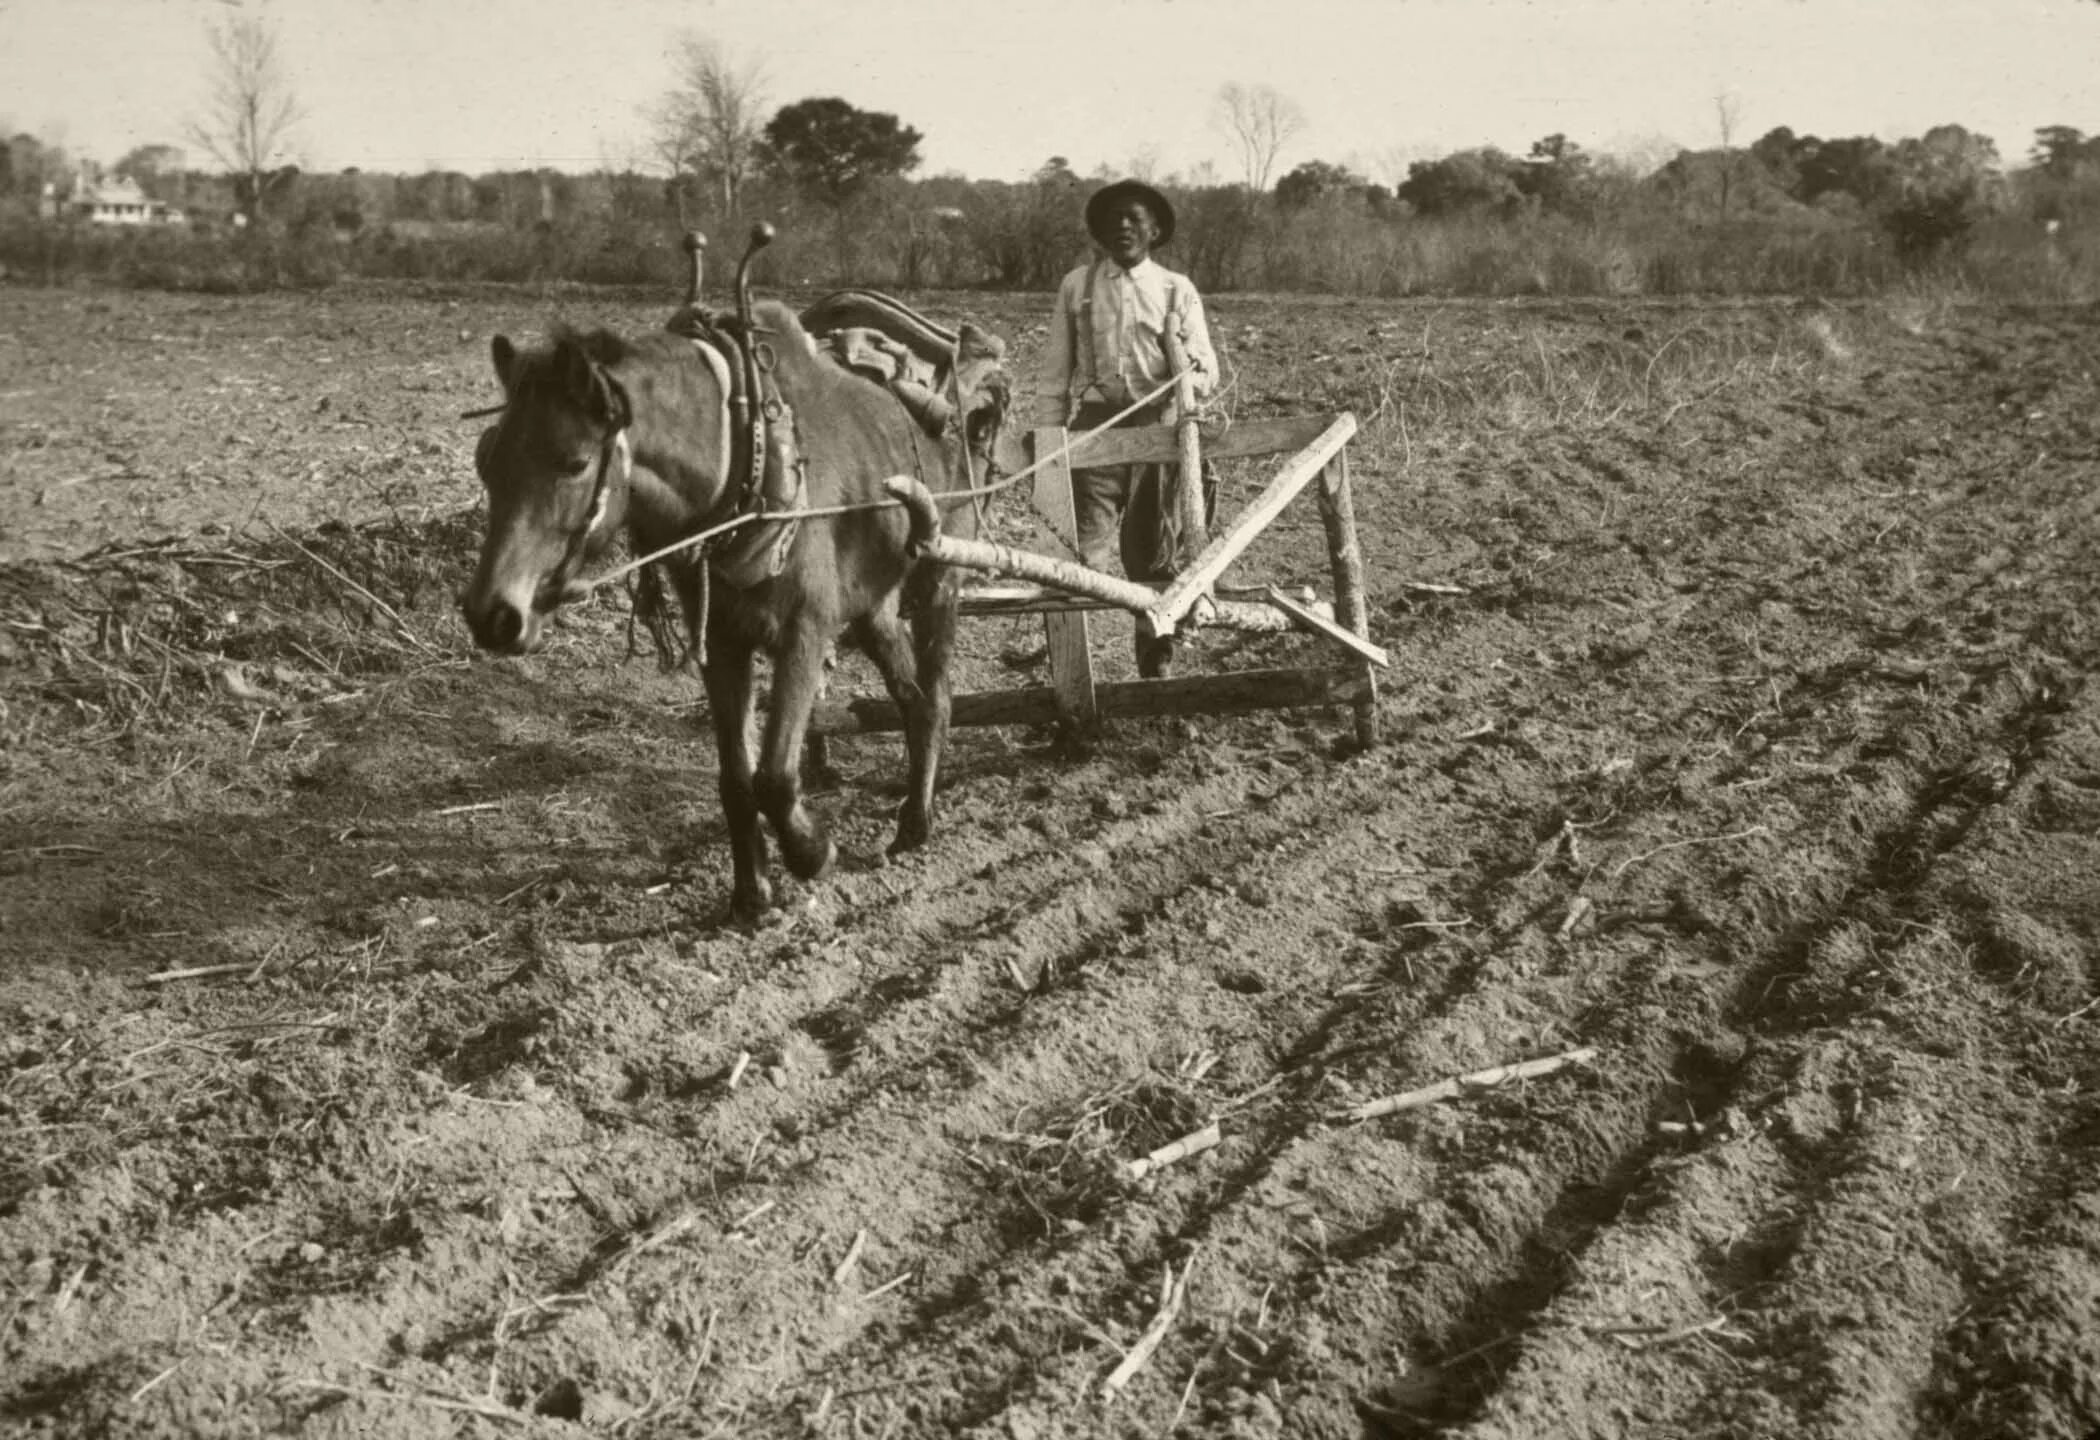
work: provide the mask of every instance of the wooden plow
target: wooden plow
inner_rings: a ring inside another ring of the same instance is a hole
[[[1034,474],[1033,506],[1055,536],[1077,553],[1072,470],[1161,461],[1182,466],[1171,503],[1183,508],[1184,534],[1203,534],[1197,476],[1203,451],[1218,459],[1289,455],[1269,483],[1172,582],[1160,589],[1010,546],[943,535],[933,496],[909,476],[887,482],[913,513],[913,540],[923,553],[941,562],[1006,578],[1007,583],[964,588],[961,611],[967,615],[1043,614],[1052,684],[955,696],[950,723],[957,726],[1057,724],[1088,736],[1106,719],[1224,713],[1345,704],[1353,708],[1357,743],[1368,748],[1377,742],[1375,669],[1389,664],[1386,652],[1370,641],[1362,559],[1352,503],[1346,445],[1357,429],[1353,414],[1344,414],[1241,423],[1117,428],[1074,438],[1059,426],[1034,431],[1034,455],[1049,457]],[[1102,682],[1094,674],[1087,614],[1105,607],[1126,610],[1155,637],[1202,625],[1249,630],[1303,629],[1330,641],[1336,653],[1330,664]],[[1217,597],[1214,590],[1229,566],[1316,480],[1335,596],[1331,608],[1269,586],[1253,601]],[[817,734],[845,734],[899,729],[902,721],[886,696],[825,704],[813,719]],[[1015,472],[1027,462],[1018,443],[1002,441],[1000,467]]]
[[[1114,428],[1073,437],[1062,426],[1035,430],[1033,507],[1060,543],[1077,554],[1073,470],[1143,463],[1178,465],[1167,506],[1173,531],[1198,557],[1167,586],[1155,588],[1030,551],[942,534],[938,504],[923,482],[901,475],[886,483],[911,513],[913,546],[934,560],[1019,582],[964,589],[963,615],[1043,614],[1051,685],[954,696],[951,726],[1056,724],[1087,737],[1107,719],[1255,711],[1346,704],[1354,709],[1356,741],[1366,749],[1377,742],[1375,668],[1389,665],[1386,653],[1372,642],[1345,446],[1358,427],[1352,414],[1202,425],[1179,336],[1169,331],[1163,342],[1179,378],[1174,426]],[[1203,625],[1258,631],[1300,628],[1332,642],[1341,653],[1331,664],[1097,683],[1093,669],[1087,612],[1123,608],[1153,637]],[[1331,607],[1268,585],[1256,603],[1213,593],[1229,566],[1316,479],[1335,595]],[[1199,481],[1205,448],[1214,460],[1290,455],[1266,486],[1218,536],[1199,546],[1206,529]],[[887,696],[822,704],[811,719],[816,736],[901,730],[902,718]],[[686,306],[700,303],[706,240],[689,230],[683,243],[690,262]],[[996,457],[1000,470],[1017,475],[1030,461],[1015,437],[1005,436]],[[752,255],[772,238],[772,227],[761,225],[739,271],[738,291],[744,294]]]

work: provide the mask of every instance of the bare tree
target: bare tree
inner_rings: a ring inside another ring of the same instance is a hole
[[[1726,225],[1737,170],[1737,157],[1734,148],[1734,138],[1739,128],[1741,108],[1740,98],[1732,92],[1723,92],[1715,96],[1716,119],[1721,143],[1718,217],[1721,224]]]
[[[238,12],[209,29],[213,57],[210,94],[204,114],[188,123],[186,134],[235,179],[241,211],[250,221],[259,218],[271,174],[290,161],[292,132],[303,113],[281,60],[276,29],[260,17]]]
[[[718,189],[725,217],[736,214],[741,189],[756,167],[763,122],[765,74],[761,61],[737,62],[713,39],[690,31],[681,37],[678,80],[650,114],[658,152],[675,176],[690,171]]]
[[[1297,103],[1267,84],[1248,86],[1230,81],[1218,91],[1215,120],[1239,149],[1244,177],[1251,192],[1258,194],[1265,191],[1281,150],[1306,125],[1306,116]]]

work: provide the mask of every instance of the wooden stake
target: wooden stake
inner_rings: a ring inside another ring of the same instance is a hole
[[[1163,1341],[1179,1314],[1185,1301],[1188,1281],[1194,1262],[1193,1256],[1176,1279],[1171,1265],[1166,1266],[1160,1307],[1147,1329],[1102,1384],[1101,1395],[1104,1400],[1112,1400],[1145,1365]]]
[[[1361,1121],[1423,1107],[1465,1094],[1495,1088],[1511,1081],[1543,1076],[1573,1064],[1588,1063],[1598,1054],[1593,1047],[1583,1047],[1562,1054],[1485,1070],[1443,1081],[1421,1089],[1375,1100],[1341,1111],[1330,1112],[1330,1119]]]
[[[1190,561],[1207,547],[1206,521],[1201,466],[1201,452],[1193,377],[1178,324],[1180,317],[1170,316],[1161,336],[1169,363],[1178,376],[1176,387],[1176,419],[1177,467],[1169,506],[1175,543],[1169,557],[1177,565]]]
[[[846,1254],[832,1273],[831,1281],[834,1288],[842,1287],[861,1258],[868,1232],[863,1228],[858,1231]]]
[[[1147,1175],[1181,1160],[1215,1147],[1221,1142],[1221,1127],[1216,1121],[1203,1128],[1151,1152],[1147,1157],[1129,1162],[1127,1169],[1132,1181],[1141,1180]]]
[[[907,1270],[860,1297],[863,1303],[870,1302],[890,1292],[914,1278],[916,1271]]]
[[[1051,674],[1061,722],[1082,737],[1096,730],[1099,721],[1091,660],[1089,627],[1085,615],[1067,612],[1045,616],[1045,636]],[[1035,431],[1035,454],[1050,457],[1035,477],[1033,504],[1060,540],[1077,553],[1076,504],[1066,433],[1061,426]]]
[[[1338,450],[1332,463],[1325,470],[1319,501],[1329,546],[1337,621],[1368,642],[1369,626],[1362,557],[1355,524],[1346,450]],[[1367,750],[1377,743],[1375,679],[1367,667],[1364,673],[1368,691],[1354,706],[1358,744]]]
[[[144,977],[146,984],[159,984],[248,972],[258,968],[254,962],[236,963],[184,968],[158,972]]]

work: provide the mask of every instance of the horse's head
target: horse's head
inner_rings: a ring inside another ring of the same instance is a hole
[[[475,643],[486,649],[513,654],[531,652],[543,641],[543,617],[576,592],[578,567],[609,540],[618,509],[624,506],[628,458],[625,435],[632,414],[626,391],[593,353],[596,341],[558,330],[550,349],[523,353],[501,334],[492,341],[492,359],[507,400],[500,417],[479,439],[475,464],[488,498],[488,530],[475,574],[461,601]]]

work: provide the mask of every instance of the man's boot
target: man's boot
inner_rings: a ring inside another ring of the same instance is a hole
[[[1136,638],[1135,645],[1137,666],[1140,676],[1147,679],[1164,678],[1170,673],[1175,653],[1175,641],[1173,637],[1148,637],[1140,633]]]

